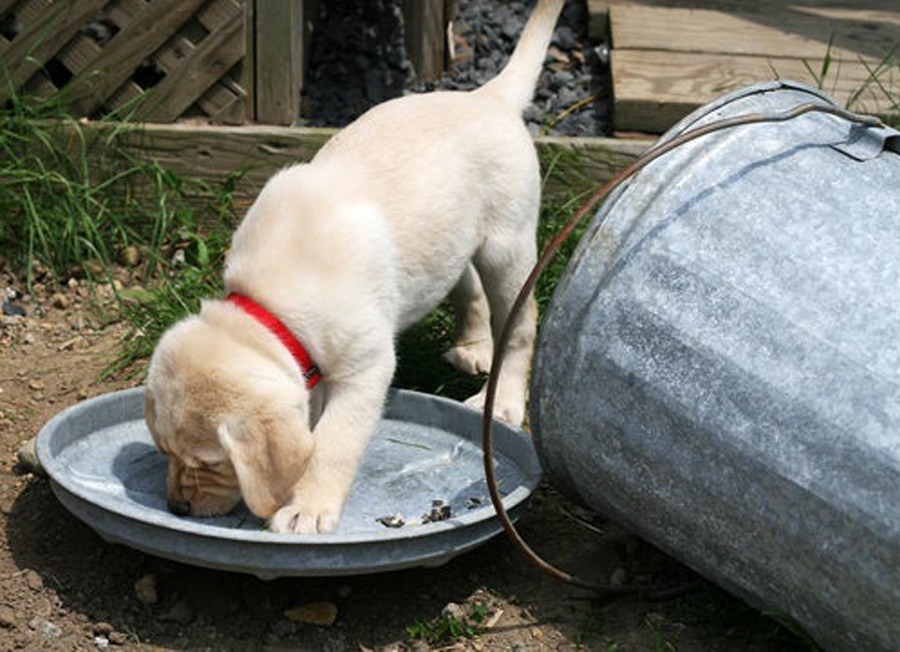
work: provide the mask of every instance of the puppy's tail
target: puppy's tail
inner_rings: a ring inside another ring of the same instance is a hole
[[[476,92],[493,97],[521,112],[531,103],[535,89],[552,36],[555,25],[564,4],[565,0],[539,0],[526,25],[510,59],[499,75],[488,82]]]

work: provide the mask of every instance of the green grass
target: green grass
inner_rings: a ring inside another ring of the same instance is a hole
[[[119,297],[120,316],[132,324],[131,334],[113,368],[119,371],[148,356],[161,331],[183,315],[196,311],[202,296],[216,296],[221,290],[221,268],[232,230],[238,219],[230,199],[237,177],[230,178],[214,188],[199,180],[183,178],[149,160],[136,158],[117,143],[117,135],[132,126],[116,127],[111,135],[99,136],[99,130],[88,131],[52,104],[28,104],[17,101],[0,113],[0,258],[31,290],[36,263],[43,265],[59,281],[84,275],[89,281],[105,282],[111,278],[114,265],[128,247],[136,247],[143,253],[139,277],[150,281],[142,292],[124,291]]]
[[[484,632],[484,624],[491,614],[489,609],[485,604],[478,602],[467,604],[466,612],[463,617],[444,615],[428,620],[420,620],[406,626],[406,632],[410,639],[424,642],[431,646],[443,646],[448,645],[461,638],[473,638]]]
[[[89,135],[82,125],[52,104],[15,102],[0,117],[0,256],[31,288],[35,263],[39,262],[63,282],[73,275],[104,283],[111,277],[113,267],[127,247],[137,247],[143,254],[139,276],[144,280],[140,290],[126,289],[119,294],[119,316],[130,325],[130,332],[110,372],[141,371],[139,362],[148,358],[161,333],[177,320],[198,310],[200,298],[222,295],[221,269],[232,231],[239,218],[230,199],[237,177],[213,188],[198,180],[181,177],[150,160],[139,159],[117,144],[117,133],[134,127],[125,124],[108,136]],[[456,372],[440,357],[453,340],[453,315],[444,305],[401,337],[398,347],[400,363],[396,381],[397,385],[461,399],[475,392],[484,380]],[[541,245],[564,223],[589,191],[583,182],[567,184],[558,165],[562,157],[578,157],[565,151],[544,162],[547,178],[553,178],[564,190],[543,204],[539,238]],[[564,266],[567,250],[543,274],[536,292],[542,310],[547,304],[555,281]]]
[[[885,124],[900,130],[900,41],[888,51],[883,53],[881,58],[877,63],[873,64],[860,57],[859,62],[866,70],[866,79],[850,94],[845,103],[845,109],[862,113],[873,113],[872,101],[877,100],[877,104],[886,108],[880,111]],[[841,63],[833,57],[833,34],[827,44],[825,52],[819,64],[815,66],[807,60],[803,60],[803,64],[814,85],[821,90],[833,93],[841,74]],[[778,78],[777,70],[772,70]]]

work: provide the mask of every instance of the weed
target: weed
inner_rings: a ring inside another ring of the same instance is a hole
[[[863,112],[877,112],[886,123],[896,128],[900,128],[900,58],[897,53],[900,49],[899,41],[875,63],[860,56],[858,61],[866,72],[866,78],[848,96],[844,104],[848,110]],[[817,88],[834,93],[837,88],[841,73],[841,61],[835,58],[832,53],[834,34],[828,41],[824,55],[817,69],[806,58],[802,61],[807,73]],[[779,77],[777,71],[773,69],[774,77]]]
[[[824,91],[825,82],[827,78],[833,62],[832,51],[834,36],[833,32],[829,38],[823,58],[818,71],[814,69],[807,59],[803,59],[802,62],[808,73],[815,83],[817,88]]]
[[[469,603],[466,614],[461,617],[446,614],[428,621],[418,621],[405,627],[408,636],[413,640],[420,640],[432,646],[447,645],[460,638],[473,638],[484,632],[484,624],[490,615],[490,609],[484,603],[478,602]]]
[[[83,274],[91,281],[107,281],[116,258],[130,246],[141,249],[143,261],[140,277],[154,282],[145,289],[127,290],[119,294],[121,314],[131,326],[131,334],[111,370],[121,370],[149,354],[159,334],[173,322],[198,308],[201,296],[216,296],[221,290],[220,273],[231,232],[237,220],[230,200],[239,175],[233,175],[217,187],[178,175],[151,160],[140,159],[118,144],[120,135],[136,136],[133,125],[109,125],[109,129],[85,129],[81,123],[68,117],[54,104],[26,103],[14,97],[0,113],[0,252],[11,269],[23,275],[31,291],[35,267],[39,262],[60,279]]]
[[[866,93],[886,99],[885,118],[886,122],[896,128],[900,129],[900,58],[898,58],[898,50],[900,42],[880,61],[874,65],[861,59],[861,62],[867,72],[867,79],[850,97],[847,103],[849,109],[863,104],[861,99]]]
[[[602,626],[607,616],[608,607],[604,606],[600,607],[592,606],[589,610],[582,615],[578,623],[578,627],[573,636],[573,641],[578,645],[586,645],[591,640],[600,635],[602,631]]]

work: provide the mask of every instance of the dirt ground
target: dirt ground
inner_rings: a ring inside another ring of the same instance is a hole
[[[681,597],[653,603],[629,597],[608,603],[596,600],[587,592],[564,585],[535,569],[503,536],[440,567],[355,577],[261,580],[252,576],[191,567],[107,543],[64,509],[52,494],[50,482],[18,459],[19,450],[57,411],[89,397],[134,384],[134,380],[101,378],[101,371],[114,359],[127,328],[116,320],[111,287],[88,288],[85,281],[36,276],[33,297],[27,295],[22,280],[0,270],[0,291],[5,291],[7,313],[22,307],[28,315],[4,315],[0,324],[0,650],[288,650],[656,650],[737,651],[802,649],[784,629],[707,584]],[[695,578],[687,569],[595,514],[567,502],[549,486],[539,488],[520,527],[532,547],[569,571],[593,579],[672,586]],[[310,624],[293,609],[311,604],[332,624]],[[132,282],[126,269],[118,277],[126,285]]]

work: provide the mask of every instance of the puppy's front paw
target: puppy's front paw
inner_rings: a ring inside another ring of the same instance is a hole
[[[300,505],[288,504],[277,511],[269,521],[268,526],[271,531],[282,533],[320,533],[333,531],[338,525],[340,513],[333,510],[312,510]]]
[[[470,374],[487,373],[490,369],[493,352],[491,339],[484,339],[478,341],[455,345],[443,355],[444,359],[457,369]]]
[[[502,392],[498,392],[495,396],[493,408],[493,418],[503,421],[515,426],[520,426],[524,420],[525,412],[524,401],[503,396]],[[480,392],[465,400],[465,404],[470,407],[480,412],[484,411],[486,399],[486,388],[483,388]]]

